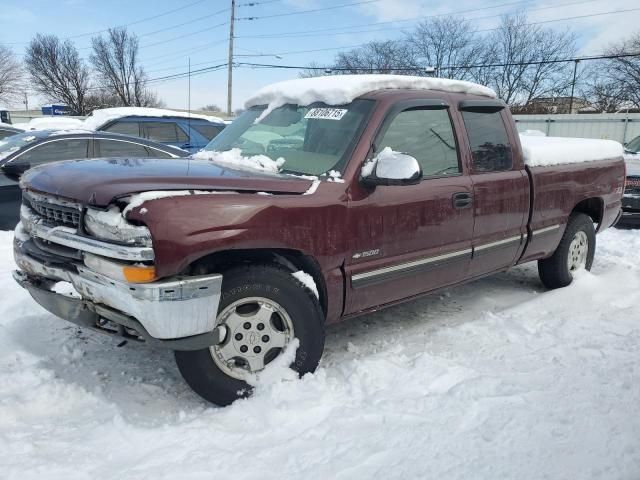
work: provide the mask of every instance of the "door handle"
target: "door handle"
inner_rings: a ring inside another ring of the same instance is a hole
[[[461,192],[453,194],[452,199],[453,203],[453,207],[457,209],[461,209],[466,208],[472,205],[473,201],[473,197],[471,193],[467,192]]]

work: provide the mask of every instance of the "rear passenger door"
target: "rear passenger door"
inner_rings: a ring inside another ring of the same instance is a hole
[[[421,165],[424,177],[418,185],[390,186],[379,185],[370,190],[363,189],[363,198],[352,199],[349,206],[350,250],[346,265],[351,279],[347,312],[351,313],[382,305],[461,281],[465,276],[470,259],[473,222],[473,211],[470,204],[456,199],[470,198],[472,190],[470,178],[465,174],[447,106],[442,102],[422,102],[410,101],[399,105],[389,113],[375,140],[375,151],[372,157],[386,147],[415,157]]]
[[[526,217],[529,205],[529,184],[526,172],[518,167],[518,162],[514,162],[514,151],[505,120],[508,113],[500,101],[461,101],[459,110],[467,133],[468,146],[471,154],[471,179],[473,186],[473,207],[474,218],[473,241],[474,251],[468,275],[473,277],[510,266],[515,262],[526,236]]]

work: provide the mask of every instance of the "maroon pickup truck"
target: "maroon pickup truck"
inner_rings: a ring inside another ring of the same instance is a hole
[[[542,283],[549,288],[566,287],[577,269],[592,267],[597,233],[617,222],[626,172],[621,154],[594,161],[543,166],[526,166],[518,133],[507,106],[485,90],[460,82],[374,76],[362,83],[343,77],[294,81],[256,96],[242,115],[192,159],[104,159],[69,161],[30,170],[22,180],[23,206],[15,237],[16,280],[48,311],[79,325],[173,349],[179,369],[190,386],[205,399],[223,405],[250,393],[260,370],[286,351],[294,360],[291,366],[301,374],[315,371],[323,352],[325,326],[537,259]]]

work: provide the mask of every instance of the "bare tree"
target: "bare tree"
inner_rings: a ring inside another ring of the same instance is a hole
[[[20,64],[16,59],[12,51],[8,48],[0,44],[0,65],[3,65],[0,69],[0,101],[10,101],[15,100],[22,92],[22,68]]]
[[[157,96],[146,87],[147,79],[145,72],[139,64],[138,53],[139,45],[137,37],[129,33],[125,27],[116,27],[108,30],[107,38],[97,37],[92,39],[93,52],[90,58],[96,72],[99,84],[104,90],[110,92],[120,99],[121,105],[126,106],[153,106],[157,104]]]
[[[299,78],[309,78],[323,76],[331,75],[333,72],[331,68],[324,68],[320,66],[317,62],[313,61],[306,66],[308,67],[298,73]]]
[[[344,73],[383,73],[414,75],[419,73],[419,69],[414,62],[411,49],[407,43],[403,41],[373,41],[362,47],[338,54],[334,63],[334,67]]]
[[[575,36],[568,32],[557,32],[551,29],[529,24],[524,14],[503,16],[499,27],[488,35],[486,39],[487,48],[484,60],[487,65],[491,65],[489,73],[483,71],[485,82],[494,88],[500,98],[513,105],[525,105],[536,97],[566,95],[572,80],[572,64],[555,61],[572,57],[576,53]]]
[[[619,56],[606,62],[606,81],[620,91],[627,102],[629,102],[636,107],[640,107],[640,56],[621,56],[623,55],[640,53],[640,31],[629,38],[615,45],[608,49],[607,54]]]
[[[222,112],[222,110],[218,105],[214,104],[208,104],[199,109],[202,111],[215,112]]]
[[[463,19],[455,17],[437,17],[422,22],[412,31],[406,35],[406,40],[411,51],[413,60],[422,66],[435,68],[436,75],[443,78],[471,79],[471,69],[466,67],[457,67],[476,64],[484,49],[483,43],[469,22]]]
[[[89,71],[85,63],[80,57],[75,46],[68,40],[63,42],[57,37],[53,35],[44,35],[38,34],[30,43],[25,56],[25,64],[35,90],[50,101],[62,101],[76,114],[83,115],[87,113],[86,95],[89,89]]]

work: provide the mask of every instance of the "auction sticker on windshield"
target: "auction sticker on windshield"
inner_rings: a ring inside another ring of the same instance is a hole
[[[318,119],[335,120],[339,120],[347,113],[348,109],[326,108],[311,108],[307,113],[304,118],[309,119]]]

